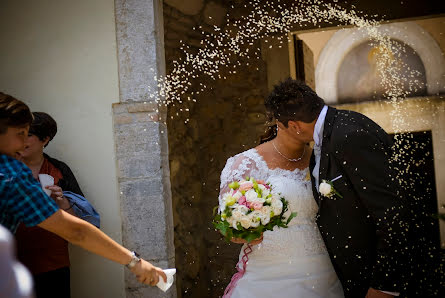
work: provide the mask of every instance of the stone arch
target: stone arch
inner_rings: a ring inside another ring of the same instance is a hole
[[[420,26],[413,22],[404,22],[381,25],[377,30],[390,38],[404,42],[413,49],[418,54],[424,65],[426,73],[427,91],[428,94],[435,94],[445,91],[445,60],[442,51],[434,39]],[[338,70],[344,58],[353,48],[370,39],[366,29],[355,29],[342,29],[335,33],[322,50],[315,70],[316,92],[328,103],[336,103],[338,99],[337,88],[337,78]]]

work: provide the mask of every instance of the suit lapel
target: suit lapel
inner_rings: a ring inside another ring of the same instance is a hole
[[[320,184],[322,180],[327,180],[327,173],[329,162],[329,154],[328,150],[330,138],[336,116],[336,109],[329,106],[326,116],[324,124],[323,132],[323,136],[320,160],[319,180]]]

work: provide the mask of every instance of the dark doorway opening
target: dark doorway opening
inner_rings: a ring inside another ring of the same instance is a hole
[[[410,225],[409,244],[413,251],[409,264],[410,276],[407,290],[402,297],[444,297],[443,251],[440,246],[440,233],[439,220],[437,219],[438,209],[434,164],[432,137],[431,131],[424,131],[392,135],[395,141],[394,151],[396,157],[393,162],[393,166],[397,171],[406,202],[409,207]]]

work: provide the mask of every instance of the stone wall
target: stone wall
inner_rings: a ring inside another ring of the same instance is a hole
[[[177,283],[178,297],[220,297],[235,271],[235,266],[240,249],[239,245],[225,243],[212,226],[212,211],[218,202],[220,172],[224,166],[227,158],[256,145],[265,128],[264,98],[267,94],[266,64],[260,59],[255,61],[239,61],[246,67],[238,68],[236,74],[226,74],[227,80],[212,81],[204,77],[198,78],[194,83],[194,87],[203,82],[210,87],[196,97],[197,102],[193,104],[169,107],[168,127],[168,135],[175,236],[176,265],[178,269]],[[225,26],[228,1],[184,1],[164,0],[165,53],[167,74],[172,68],[172,62],[181,57],[180,40],[184,40],[192,52],[201,46],[201,34],[192,28],[199,25],[203,31],[212,30],[212,25]],[[189,113],[180,113],[181,109],[190,109]],[[188,124],[183,124],[187,118],[191,119]]]
[[[166,111],[149,97],[149,91],[156,89],[156,83],[153,79],[154,76],[161,76],[165,74],[164,43],[162,0],[115,0],[116,34],[119,77],[120,101],[113,105],[113,114],[118,186],[120,196],[122,224],[122,241],[125,247],[138,252],[143,258],[157,266],[164,268],[175,267],[173,232],[173,221],[166,125],[158,120],[165,117]],[[133,274],[125,270],[125,292],[127,298],[139,297],[168,298],[176,298],[176,289],[172,288],[163,294],[159,289],[138,283]]]

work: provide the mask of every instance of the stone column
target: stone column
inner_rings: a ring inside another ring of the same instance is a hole
[[[122,222],[122,236],[124,246],[140,253],[143,258],[160,267],[167,268],[174,267],[173,223],[168,155],[167,129],[165,125],[157,120],[161,118],[165,119],[165,111],[159,111],[157,104],[149,100],[148,89],[155,90],[156,84],[153,78],[165,74],[163,19],[162,0],[115,0],[116,30],[118,50],[120,97],[120,102],[113,105],[114,127]],[[125,280],[127,297],[176,297],[176,289],[174,285],[167,293],[162,293],[159,289],[139,284],[131,273],[126,269]]]

